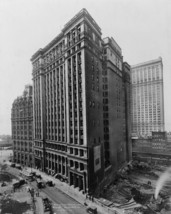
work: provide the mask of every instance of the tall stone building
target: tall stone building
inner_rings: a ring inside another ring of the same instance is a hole
[[[33,140],[33,112],[32,91],[32,86],[30,85],[26,85],[22,96],[18,97],[14,101],[12,105],[11,117],[12,129],[13,152],[14,153],[13,157],[13,161],[16,163],[23,165],[23,166],[34,167],[34,163]]]
[[[102,87],[103,93],[103,109],[104,143],[104,149],[105,169],[112,166],[116,169],[122,163],[126,160],[130,160],[131,156],[131,149],[130,145],[131,133],[130,125],[131,121],[130,114],[130,67],[127,63],[123,63],[122,50],[113,38],[107,38],[109,37],[103,39],[103,55],[104,59],[102,62],[103,66],[102,77],[103,83]]]
[[[33,67],[34,121],[35,163],[36,167],[55,176],[61,177],[69,182],[69,185],[73,185],[86,192],[92,191],[107,174],[118,169],[119,166],[132,157],[127,153],[130,149],[126,139],[130,135],[129,130],[126,128],[127,120],[130,120],[126,109],[127,103],[125,99],[125,91],[129,91],[126,85],[127,80],[123,73],[129,74],[129,65],[124,67],[128,69],[123,72],[123,62],[121,49],[113,39],[107,38],[102,41],[101,34],[101,29],[88,12],[84,8],[64,26],[61,33],[42,49],[40,49],[33,55],[31,59]]]
[[[162,59],[160,56],[158,59],[152,60],[147,62],[141,63],[131,67],[131,72],[132,94],[132,134],[140,136],[151,136],[153,131],[165,131],[164,108],[164,103],[163,80],[163,66]]]

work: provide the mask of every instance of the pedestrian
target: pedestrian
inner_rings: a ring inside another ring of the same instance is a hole
[[[92,195],[92,202],[94,202],[94,197]]]
[[[88,194],[86,194],[86,199],[88,199]]]

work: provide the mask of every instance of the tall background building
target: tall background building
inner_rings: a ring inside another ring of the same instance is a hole
[[[132,104],[132,134],[139,136],[151,136],[153,131],[165,131],[164,110],[164,103],[163,80],[163,66],[162,59],[160,56],[158,59],[131,66],[131,72],[132,94],[131,102]]]
[[[33,141],[33,112],[32,91],[32,86],[30,85],[26,85],[22,96],[18,97],[14,101],[12,105],[11,117],[12,127],[12,131],[13,151],[13,159],[14,163],[16,163],[20,164],[24,166],[32,167],[34,166],[34,162]]]
[[[123,59],[121,49],[113,39],[107,38],[102,41],[101,34],[101,29],[88,12],[84,8],[66,24],[60,34],[45,47],[39,50],[31,58],[33,69],[34,131],[35,166],[41,170],[68,181],[69,185],[76,187],[85,192],[89,192],[95,189],[97,186],[110,172],[115,171],[126,161],[131,160],[131,154],[130,145],[128,141],[130,137],[130,131],[127,127],[130,122],[127,105],[130,101],[129,97],[130,95],[130,68],[128,64],[123,64]]]

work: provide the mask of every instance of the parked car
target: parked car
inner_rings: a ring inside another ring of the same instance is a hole
[[[13,187],[14,189],[19,188],[23,185],[27,183],[23,178],[22,180],[20,180],[17,182],[13,184]]]
[[[46,182],[47,185],[52,187],[52,186],[56,185],[52,182],[54,181],[50,181],[50,180]]]
[[[31,177],[32,176],[36,176],[36,172],[30,172]]]
[[[86,210],[88,213],[93,214],[97,214],[98,212],[97,213],[97,208],[94,206],[89,206]]]
[[[20,166],[16,166],[17,169],[22,170],[22,167]]]
[[[46,212],[51,210],[52,206],[51,201],[47,198],[43,198],[44,211]]]
[[[7,186],[7,185],[4,181],[1,185],[1,187]]]
[[[35,181],[35,177],[31,175],[29,175],[28,177],[27,175],[27,180],[30,182]]]
[[[44,182],[39,182],[38,181],[37,186],[39,189],[47,187],[46,186]]]
[[[17,182],[13,184],[13,188],[15,189],[20,187],[22,185],[18,182]]]
[[[34,175],[39,179],[42,179],[42,176],[40,175],[36,175],[38,174]]]
[[[54,177],[56,178],[63,182],[66,180],[59,174],[58,174]]]
[[[14,168],[16,166],[15,163],[11,163],[11,165],[10,166]]]
[[[24,179],[23,179],[19,181],[20,185],[23,185],[27,183]]]

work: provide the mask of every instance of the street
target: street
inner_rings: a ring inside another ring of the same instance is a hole
[[[46,188],[40,190],[46,194],[53,203],[53,207],[54,213],[63,214],[85,214],[87,213],[85,207],[77,202],[67,195],[55,187],[50,187],[46,186]],[[16,176],[19,176],[20,171],[15,168],[10,167],[10,173],[11,173]],[[30,183],[33,188],[37,189],[37,184],[35,181]]]
[[[54,213],[63,214],[85,214],[87,213],[84,206],[80,204],[71,198],[67,195],[56,188],[54,187],[47,187],[43,189],[40,190],[43,192],[51,199],[53,203],[53,207]],[[36,182],[32,182],[32,186],[37,189]]]

